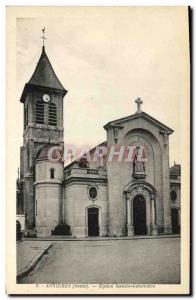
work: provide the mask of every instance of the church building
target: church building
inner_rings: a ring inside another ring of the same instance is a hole
[[[139,97],[136,101],[137,109],[132,115],[108,122],[104,127],[107,138],[104,142],[65,166],[63,158],[64,148],[64,128],[63,111],[65,106],[63,102],[67,92],[58,79],[47,56],[44,45],[41,55],[34,72],[28,83],[25,84],[20,100],[24,108],[24,121],[23,144],[20,150],[20,170],[17,181],[17,220],[20,224],[25,236],[48,237],[52,235],[69,235],[76,238],[92,236],[129,237],[137,235],[155,235],[180,233],[180,165],[169,166],[169,138],[173,130],[148,114],[142,111],[142,101]]]

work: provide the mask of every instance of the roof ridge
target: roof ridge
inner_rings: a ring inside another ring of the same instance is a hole
[[[108,130],[107,129],[107,127],[113,125],[113,123],[119,123],[125,121],[130,118],[137,118],[141,116],[147,117],[151,119],[152,121],[156,123],[160,126],[165,128],[172,133],[173,131],[174,130],[170,128],[159,121],[150,115],[145,112],[140,112],[140,113],[129,115],[129,116],[114,120],[109,122],[105,125],[104,124],[104,129]]]

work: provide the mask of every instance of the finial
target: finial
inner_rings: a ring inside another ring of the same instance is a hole
[[[74,154],[73,156],[73,151],[72,150],[70,151],[71,157],[70,155],[71,162],[73,162]]]
[[[43,41],[43,48],[45,46],[44,43],[44,42],[47,38],[45,36],[45,26],[42,30],[42,34],[43,34],[41,37]]]
[[[141,108],[141,104],[144,102],[140,99],[142,98],[137,98],[135,101],[136,104],[137,102],[137,112],[135,113],[141,113],[142,112]]]

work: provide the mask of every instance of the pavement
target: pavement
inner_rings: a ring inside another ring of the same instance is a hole
[[[164,238],[142,239],[124,239],[120,240],[112,239],[92,240],[52,241],[53,246],[48,252],[37,264],[33,270],[24,277],[19,279],[17,283],[35,283],[41,284],[52,283],[89,283],[93,284],[112,283],[118,283],[169,284],[180,284],[180,238],[168,236]],[[31,242],[25,241],[25,243],[32,243],[35,248],[40,246],[41,241],[36,240]]]
[[[110,240],[128,240],[153,239],[172,238],[180,238],[180,235],[178,234],[173,234],[171,235],[157,235],[151,236],[145,235],[143,236],[141,235],[129,237],[87,237],[75,238],[72,236],[55,236],[45,237],[27,238],[23,238],[24,241],[100,241],[105,240],[103,241]]]
[[[47,253],[48,249],[52,246],[52,243],[47,241],[39,241],[35,243],[34,241],[29,240],[27,241],[21,241],[17,242],[17,279],[21,278],[29,273],[36,265],[43,256],[43,255]]]

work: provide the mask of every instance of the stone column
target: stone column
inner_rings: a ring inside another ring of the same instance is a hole
[[[150,237],[151,233],[151,205],[150,196],[145,194],[143,194],[145,200],[146,206],[146,221],[147,235],[149,235]]]
[[[181,228],[181,211],[179,207],[178,212],[178,219],[179,225]]]
[[[131,202],[132,198],[131,200],[130,197],[128,197],[126,198],[127,210],[127,235],[130,236],[134,236],[133,218],[132,215]]]
[[[172,233],[171,220],[171,215],[170,196],[170,186],[169,167],[169,139],[168,135],[169,134],[163,133],[163,137],[164,145],[162,149],[162,162],[163,186],[163,198],[164,218],[164,234],[170,234]]]
[[[150,198],[151,202],[151,235],[157,235],[157,231],[156,218],[155,202],[155,199],[153,193]]]

